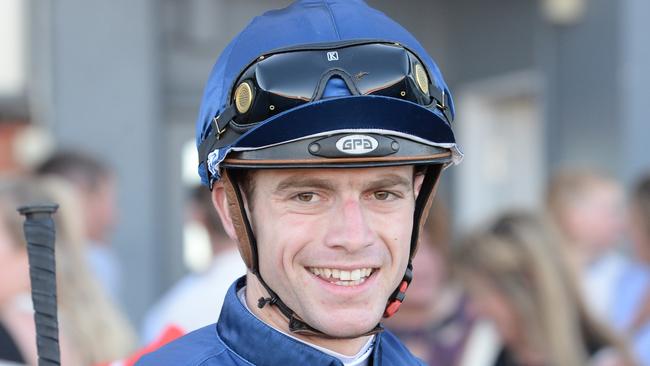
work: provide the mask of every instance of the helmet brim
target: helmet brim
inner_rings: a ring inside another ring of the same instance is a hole
[[[456,146],[454,135],[443,114],[436,109],[429,109],[412,102],[384,96],[363,95],[332,98],[309,103],[284,112],[270,118],[251,129],[237,139],[229,146],[221,150],[219,164],[224,167],[264,166],[273,167],[302,166],[308,167],[329,166],[363,166],[458,162],[462,155]],[[385,157],[376,157],[352,156],[334,159],[315,156],[308,151],[309,141],[333,135],[348,133],[377,134],[395,139],[403,146],[410,145],[410,150],[404,149],[402,153],[392,154]],[[407,151],[419,151],[413,153]]]

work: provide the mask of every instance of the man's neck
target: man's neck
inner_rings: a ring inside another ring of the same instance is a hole
[[[337,353],[348,356],[357,354],[367,343],[371,336],[366,336],[350,339],[331,339],[314,336],[308,336],[291,332],[288,327],[288,320],[279,310],[276,306],[268,305],[260,309],[257,305],[258,299],[262,297],[269,297],[269,295],[260,283],[256,276],[249,272],[247,273],[246,302],[248,307],[253,314],[268,325],[286,334],[288,334],[307,343],[328,349]]]

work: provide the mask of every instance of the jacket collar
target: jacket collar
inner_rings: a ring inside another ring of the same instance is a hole
[[[235,282],[229,289],[225,299],[217,326],[217,332],[224,343],[236,353],[252,364],[260,366],[288,365],[319,365],[338,366],[342,365],[341,361],[316,349],[289,337],[266,324],[257,318],[246,309],[237,296],[237,291],[247,284],[244,276]],[[377,335],[370,363],[374,365],[381,365],[378,361],[378,351],[380,347],[381,335]]]

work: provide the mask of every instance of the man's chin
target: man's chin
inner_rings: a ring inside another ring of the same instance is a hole
[[[352,339],[361,337],[367,335],[367,333],[373,330],[379,323],[375,323],[373,326],[353,329],[354,328],[346,329],[334,329],[330,332],[326,332],[329,336],[337,338],[346,339]]]

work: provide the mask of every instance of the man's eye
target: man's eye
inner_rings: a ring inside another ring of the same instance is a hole
[[[374,198],[378,200],[387,200],[391,198],[392,197],[392,193],[384,191],[377,191],[379,192],[374,192]]]
[[[314,200],[316,194],[309,192],[306,193],[300,193],[296,195],[296,197],[299,201],[304,202],[310,202]]]

